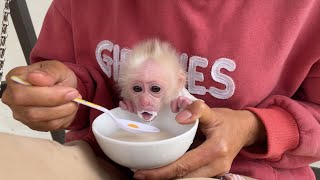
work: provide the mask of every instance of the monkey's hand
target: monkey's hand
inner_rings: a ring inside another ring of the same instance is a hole
[[[130,100],[124,99],[124,100],[119,102],[119,107],[125,110],[130,112],[135,113],[137,112],[136,108],[132,102]]]
[[[181,96],[180,96],[175,99],[171,101],[170,106],[173,113],[176,113],[180,111],[180,110],[185,108],[192,103],[192,100],[187,97]]]

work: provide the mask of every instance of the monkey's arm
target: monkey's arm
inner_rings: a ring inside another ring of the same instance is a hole
[[[123,100],[119,102],[119,107],[123,109],[124,110],[128,111],[132,113],[136,113],[136,109],[134,105],[130,100],[124,99]]]
[[[180,110],[185,108],[189,105],[194,101],[198,100],[197,98],[190,94],[188,90],[185,88],[183,88],[181,92],[180,90],[179,96],[171,101],[170,105],[172,112],[176,113],[180,111]]]
[[[199,99],[190,94],[190,92],[185,88],[183,88],[179,95],[180,96],[182,96],[188,98],[192,101],[194,101],[199,100]]]

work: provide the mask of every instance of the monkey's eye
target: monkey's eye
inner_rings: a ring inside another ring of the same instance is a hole
[[[151,86],[150,90],[153,92],[157,93],[160,92],[161,88],[161,87],[157,85],[152,85],[154,86]]]
[[[132,88],[134,92],[141,92],[142,91],[142,87],[139,85],[134,85]]]

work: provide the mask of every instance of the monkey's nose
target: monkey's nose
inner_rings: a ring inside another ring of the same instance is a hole
[[[147,97],[142,97],[141,96],[140,101],[141,106],[149,106],[151,103],[151,99]]]

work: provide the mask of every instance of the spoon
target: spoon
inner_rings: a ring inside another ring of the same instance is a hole
[[[125,119],[121,119],[116,117],[107,109],[101,106],[85,100],[78,98],[76,98],[71,101],[73,101],[92,108],[96,109],[108,114],[121,129],[134,133],[151,132],[149,133],[156,132],[160,132],[160,129],[157,128],[153,126],[138,122]],[[11,80],[23,85],[31,86],[33,85],[28,82],[23,80],[17,76],[11,76]]]

